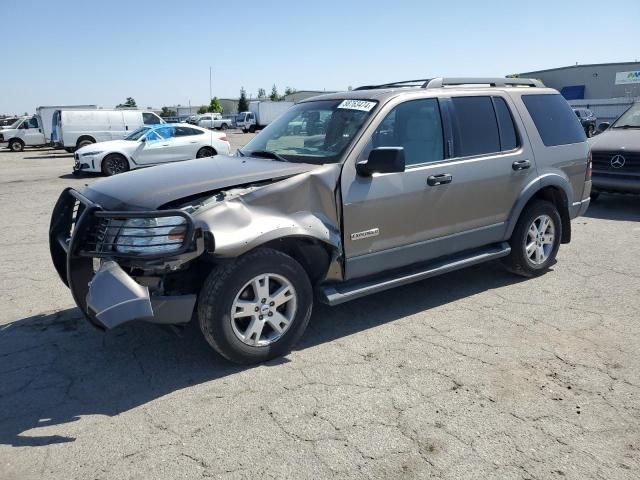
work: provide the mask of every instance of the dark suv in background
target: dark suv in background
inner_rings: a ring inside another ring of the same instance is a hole
[[[597,119],[593,113],[589,109],[583,108],[574,108],[573,110],[577,117],[579,118],[580,122],[584,129],[586,134],[589,138],[593,137],[596,133],[597,129],[596,128]]]

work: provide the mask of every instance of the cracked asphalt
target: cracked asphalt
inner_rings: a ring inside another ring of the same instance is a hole
[[[573,224],[573,243],[561,247],[556,266],[542,277],[525,281],[502,270],[499,263],[490,263],[421,282],[333,308],[316,306],[309,329],[293,353],[279,360],[249,368],[229,364],[207,347],[194,323],[179,336],[155,326],[134,323],[104,334],[87,325],[51,266],[47,243],[48,217],[61,189],[95,181],[70,176],[72,157],[55,150],[31,150],[19,155],[0,149],[0,415],[0,479],[187,479],[205,477],[226,479],[295,478],[608,479],[637,479],[640,473],[640,198],[604,196]],[[251,137],[229,134],[236,147]]]

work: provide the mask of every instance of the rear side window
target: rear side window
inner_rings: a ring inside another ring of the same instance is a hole
[[[503,98],[499,97],[493,97],[494,105],[499,127],[501,151],[507,151],[515,149],[518,145],[518,139],[512,117],[508,106]]]
[[[540,95],[523,95],[522,99],[528,111],[531,116],[545,146],[553,146],[578,143],[586,141],[585,132],[576,116],[566,101],[561,95],[555,94],[544,94]]]
[[[455,121],[457,129],[456,156],[463,157],[500,152],[500,143],[498,126],[491,97],[487,96],[477,97],[453,97],[452,101],[455,109]]]

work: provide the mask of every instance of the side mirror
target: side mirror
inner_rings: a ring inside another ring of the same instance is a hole
[[[360,161],[356,165],[356,170],[359,175],[364,176],[370,176],[374,173],[396,173],[405,171],[405,159],[403,147],[379,147],[374,149],[370,152],[367,160]]]
[[[611,122],[601,122],[598,126],[598,131],[603,132],[609,128],[611,124],[609,123]]]
[[[147,138],[143,136],[143,137],[140,138],[140,142],[145,143],[147,142]]]

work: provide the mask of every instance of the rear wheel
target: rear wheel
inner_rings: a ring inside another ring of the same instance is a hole
[[[220,130],[226,131],[228,129],[228,125],[225,123],[223,123],[220,128],[222,129]]]
[[[249,128],[249,133],[255,133],[256,129],[256,126],[255,125],[251,125]]]
[[[76,149],[79,149],[92,144],[95,143],[93,140],[86,138],[79,140],[77,144]]]
[[[594,125],[589,125],[587,128],[587,137],[590,138],[594,136],[595,134],[595,130],[596,130]]]
[[[245,364],[262,362],[286,354],[300,338],[307,326],[312,311],[313,297],[311,284],[305,271],[297,261],[282,252],[270,249],[260,249],[252,253],[239,258],[234,262],[214,269],[205,282],[198,299],[198,316],[201,329],[208,343],[223,356],[232,361]]]
[[[9,143],[8,146],[11,151],[16,152],[22,152],[24,149],[24,143],[20,140],[16,139],[12,139]]]
[[[103,174],[107,176],[111,176],[128,171],[129,167],[128,161],[122,155],[118,154],[109,154],[103,159],[102,164],[102,170]]]
[[[558,251],[562,235],[562,225],[559,213],[555,205],[547,201],[536,200],[526,207],[520,217],[509,242],[511,247],[511,254],[504,258],[503,262],[510,271],[519,275],[530,277],[541,275],[551,266],[554,261]]]
[[[214,149],[210,147],[203,147],[196,153],[196,158],[200,158],[211,157],[215,155],[216,155],[216,153]]]

